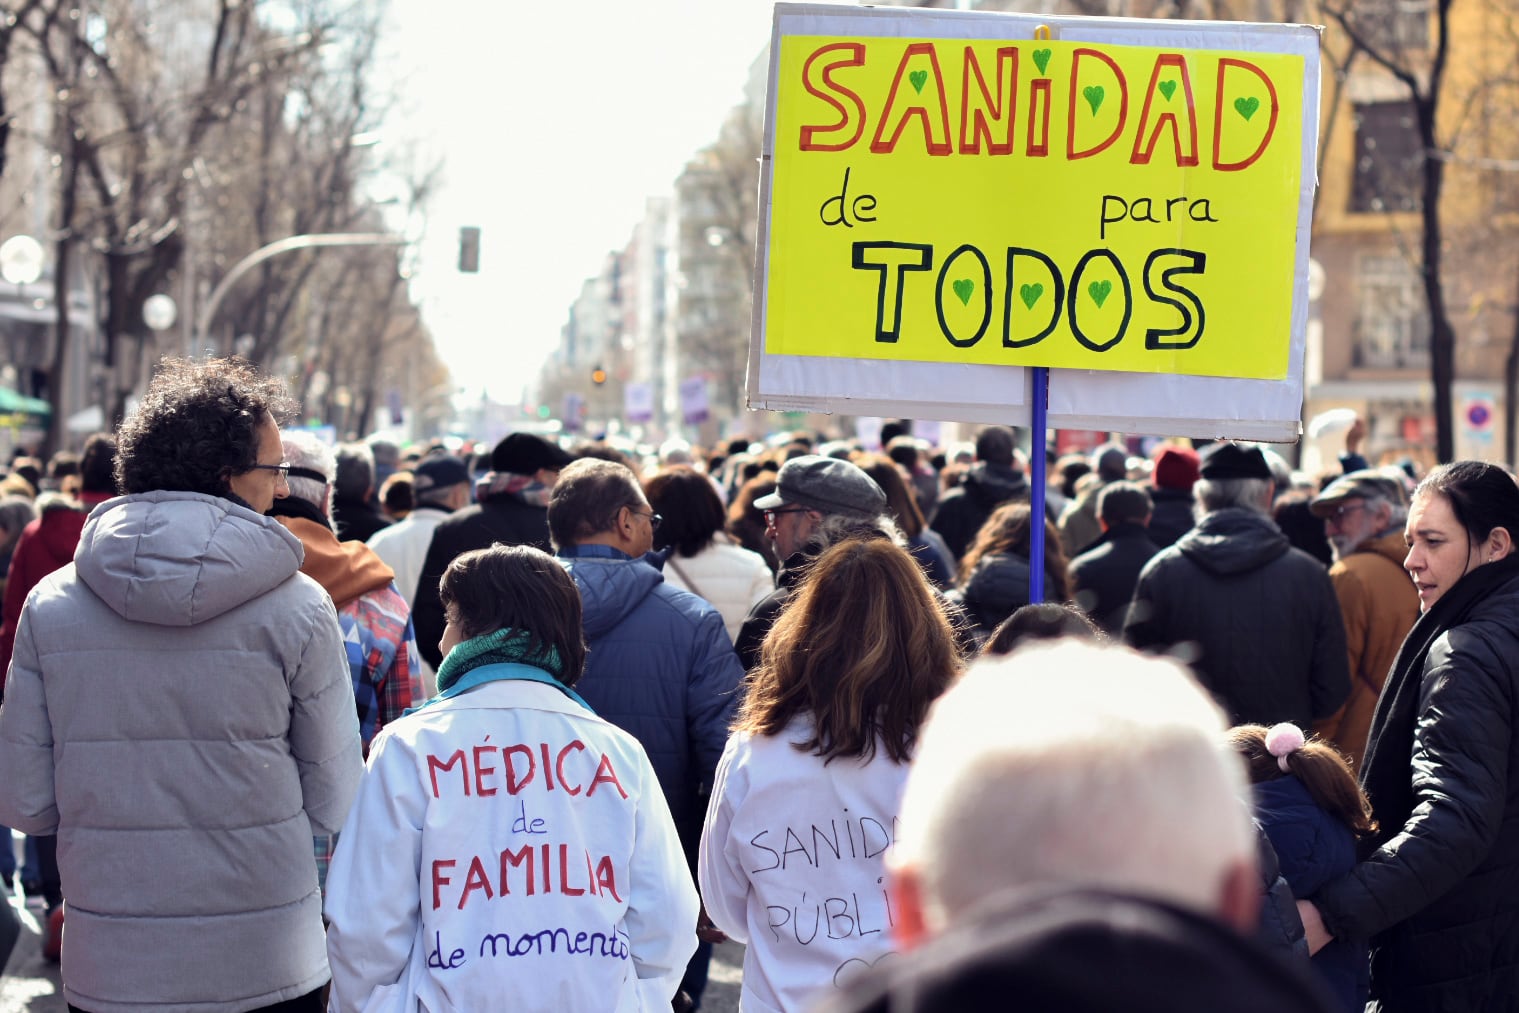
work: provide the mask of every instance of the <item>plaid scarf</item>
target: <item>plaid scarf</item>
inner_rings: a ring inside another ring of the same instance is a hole
[[[536,480],[535,476],[493,471],[485,473],[476,483],[474,489],[476,503],[497,496],[508,495],[528,505],[547,509],[552,488]]]

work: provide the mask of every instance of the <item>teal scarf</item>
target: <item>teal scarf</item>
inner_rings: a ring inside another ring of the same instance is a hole
[[[563,664],[556,651],[549,647],[533,652],[528,651],[530,636],[525,631],[509,627],[456,644],[445,658],[438,672],[438,695],[408,713],[440,700],[451,698],[486,682],[511,679],[539,682],[553,686],[587,710],[594,712],[582,698],[560,680]]]

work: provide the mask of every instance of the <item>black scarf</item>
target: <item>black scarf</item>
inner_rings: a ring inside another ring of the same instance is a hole
[[[1468,620],[1475,608],[1495,589],[1519,577],[1519,553],[1495,562],[1481,565],[1466,574],[1415,622],[1399,650],[1379,698],[1361,771],[1361,783],[1372,803],[1379,828],[1375,837],[1364,843],[1367,854],[1402,831],[1414,808],[1411,767],[1415,730],[1418,720],[1423,670],[1429,652],[1439,637]]]
[[[298,497],[288,496],[275,499],[268,515],[272,517],[286,517],[307,519],[330,529],[332,525],[329,519],[318,506]]]

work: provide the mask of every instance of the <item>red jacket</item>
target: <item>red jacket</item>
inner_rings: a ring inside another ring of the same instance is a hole
[[[42,503],[41,514],[23,529],[13,553],[5,585],[3,603],[0,607],[0,688],[9,669],[19,617],[28,594],[44,577],[72,561],[89,509],[107,497],[93,496],[86,498],[84,506],[60,496]]]

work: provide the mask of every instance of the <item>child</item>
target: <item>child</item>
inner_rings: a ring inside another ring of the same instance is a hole
[[[1230,731],[1231,742],[1247,761],[1247,773],[1254,786],[1255,811],[1279,859],[1281,871],[1297,898],[1311,897],[1323,884],[1349,871],[1356,863],[1356,842],[1376,830],[1369,803],[1343,757],[1325,742],[1306,742],[1302,730],[1290,723],[1281,723],[1268,728],[1261,725],[1241,725]],[[1368,950],[1364,941],[1335,939],[1311,958],[1314,966],[1343,1010],[1360,1012],[1366,1004],[1369,982]]]

